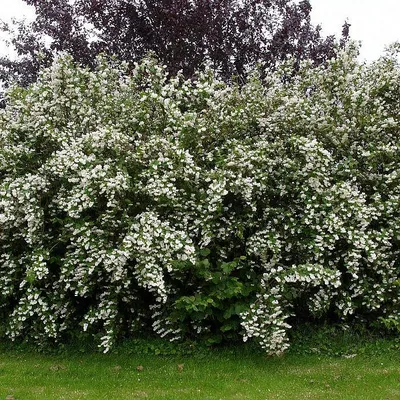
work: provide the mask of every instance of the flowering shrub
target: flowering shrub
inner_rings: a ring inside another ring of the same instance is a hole
[[[0,313],[2,324],[0,335],[12,338],[23,337],[43,343],[49,340],[62,341],[78,329],[95,336],[105,352],[118,338],[151,329],[159,335],[174,340],[190,336],[213,343],[224,339],[253,338],[270,354],[280,353],[288,347],[288,331],[294,320],[337,318],[344,322],[354,319],[400,327],[400,214],[400,73],[394,57],[389,55],[370,65],[359,65],[354,48],[350,47],[325,67],[312,68],[305,62],[296,77],[286,80],[289,62],[262,80],[255,74],[244,87],[225,84],[207,69],[188,82],[180,76],[168,78],[162,67],[149,57],[130,71],[127,66],[99,59],[95,72],[74,65],[68,56],[60,57],[28,90],[16,87],[9,91],[8,107],[0,113]]]

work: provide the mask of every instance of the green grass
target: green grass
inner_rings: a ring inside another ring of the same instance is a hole
[[[323,340],[307,354],[302,353],[302,342],[285,356],[278,358],[269,358],[249,347],[237,347],[195,351],[190,355],[170,355],[140,354],[139,348],[152,351],[158,347],[145,341],[121,345],[116,353],[107,355],[90,352],[80,353],[78,349],[68,349],[59,354],[46,354],[35,352],[32,348],[0,346],[0,399],[62,399],[169,399],[173,400],[188,399],[252,399],[357,399],[370,400],[400,399],[400,352],[395,341],[377,340],[361,343],[348,343],[334,339],[331,348],[324,350]],[[346,348],[353,353],[345,353]]]

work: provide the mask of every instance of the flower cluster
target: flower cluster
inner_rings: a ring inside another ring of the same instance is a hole
[[[151,57],[132,68],[99,58],[95,71],[76,66],[67,55],[59,58],[30,88],[10,88],[7,109],[0,111],[0,317],[4,325],[0,334],[12,338],[23,337],[41,342],[63,340],[79,329],[98,338],[100,347],[106,352],[120,337],[152,331],[171,340],[191,334],[214,343],[224,338],[253,338],[270,354],[282,353],[289,345],[288,332],[293,323],[310,319],[325,321],[334,315],[345,323],[352,319],[399,327],[400,313],[400,167],[400,69],[393,54],[367,65],[356,62],[356,49],[351,45],[336,59],[316,69],[304,61],[295,77],[288,78],[290,60],[274,71],[253,74],[244,86],[223,83],[209,69],[198,73],[192,80],[169,76]]]

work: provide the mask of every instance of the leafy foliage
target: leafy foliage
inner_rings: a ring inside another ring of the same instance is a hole
[[[62,341],[80,329],[95,337],[106,352],[119,337],[152,331],[171,340],[195,337],[213,343],[229,339],[252,338],[272,355],[287,349],[289,326],[305,320],[373,323],[394,326],[399,322],[399,249],[400,153],[399,148],[400,72],[391,54],[368,66],[356,62],[357,49],[351,46],[326,65],[311,69],[311,60],[301,64],[297,77],[289,81],[283,79],[293,67],[293,62],[284,63],[275,71],[267,71],[264,81],[256,74],[243,86],[229,85],[205,70],[189,81],[179,74],[172,79],[153,59],[145,59],[131,70],[127,64],[98,59],[95,70],[76,65],[69,55],[59,59],[29,88],[14,87],[9,93],[9,103],[0,115],[0,314],[3,336],[22,337],[42,342],[50,340]]]
[[[334,37],[322,38],[319,26],[313,27],[310,21],[311,7],[309,1],[275,0],[241,1],[233,0],[186,0],[182,1],[160,0],[153,1],[76,0],[72,2],[68,0],[25,0],[26,3],[35,7],[37,17],[31,26],[21,22],[13,29],[6,26],[2,29],[11,33],[12,43],[22,59],[13,61],[6,58],[0,61],[0,79],[8,83],[16,77],[20,83],[26,84],[34,81],[41,66],[50,64],[57,51],[68,51],[76,61],[93,68],[96,54],[103,53],[116,56],[121,60],[131,62],[139,60],[149,52],[154,52],[172,75],[181,69],[186,77],[192,77],[195,72],[206,60],[226,79],[231,79],[233,75],[241,77],[258,62],[271,66],[291,55],[298,61],[310,57],[316,65],[335,56]],[[344,24],[342,44],[348,39],[349,24]]]

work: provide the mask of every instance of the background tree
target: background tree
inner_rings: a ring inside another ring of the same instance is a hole
[[[173,74],[181,69],[187,78],[207,59],[225,79],[245,75],[246,71],[261,61],[270,66],[290,55],[298,60],[310,58],[318,65],[335,56],[335,40],[334,36],[322,37],[320,26],[313,27],[310,20],[311,5],[308,0],[297,2],[290,0],[173,0],[23,0],[36,8],[36,20],[31,24],[20,22],[14,27],[3,25],[2,30],[11,33],[11,42],[20,57],[16,62],[5,57],[0,60],[0,79],[6,83],[13,79],[24,85],[34,81],[41,66],[50,64],[56,51],[67,51],[81,64],[91,66],[97,54],[101,52],[112,54],[125,61],[137,61],[150,51],[154,52]],[[341,43],[347,39],[349,26],[345,24]]]

